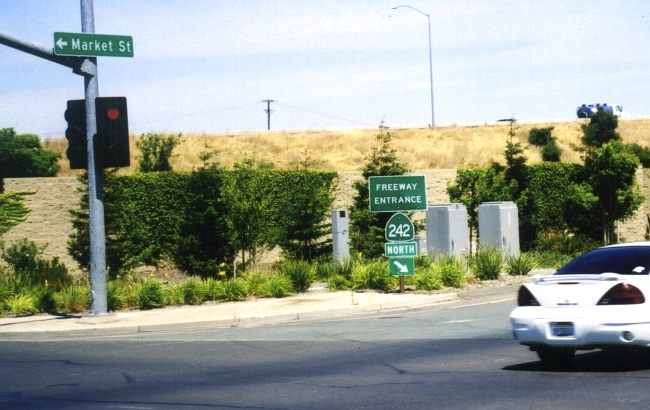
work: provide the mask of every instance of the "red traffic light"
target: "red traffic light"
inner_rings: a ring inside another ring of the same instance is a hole
[[[114,121],[120,118],[120,110],[117,108],[113,107],[109,107],[106,111],[106,116],[109,120]]]

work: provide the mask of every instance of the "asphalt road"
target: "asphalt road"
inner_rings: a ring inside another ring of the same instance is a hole
[[[59,335],[48,340],[34,341],[14,339],[0,342],[0,408],[131,409],[197,409],[201,408],[246,409],[420,409],[451,408],[509,409],[646,408],[650,405],[650,363],[635,356],[608,357],[599,352],[580,353],[574,367],[560,371],[544,370],[535,355],[511,340],[507,318],[514,305],[513,299],[487,302],[465,302],[391,315],[268,326],[187,330],[77,338]]]

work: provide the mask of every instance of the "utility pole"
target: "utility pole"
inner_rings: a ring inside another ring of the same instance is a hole
[[[275,101],[271,99],[266,99],[261,101],[267,103],[267,107],[265,110],[265,111],[267,114],[267,130],[270,130],[270,116],[271,114],[270,103]]]

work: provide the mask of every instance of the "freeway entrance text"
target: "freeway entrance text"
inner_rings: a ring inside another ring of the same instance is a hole
[[[372,212],[388,212],[409,211],[426,210],[427,206],[426,193],[426,185],[424,176],[405,176],[372,176],[368,178],[370,210]]]

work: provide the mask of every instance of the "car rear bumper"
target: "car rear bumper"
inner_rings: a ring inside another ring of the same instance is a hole
[[[587,316],[576,315],[575,308],[570,317],[564,309],[550,309],[541,316],[539,308],[526,312],[525,308],[517,308],[510,317],[514,339],[521,344],[530,346],[541,345],[564,347],[572,347],[578,349],[589,349],[608,345],[650,346],[650,323],[646,320],[636,320],[628,316],[607,314],[596,316],[591,315]],[[553,334],[553,324],[572,328],[572,334],[559,336]],[[536,311],[535,317],[530,314]]]

